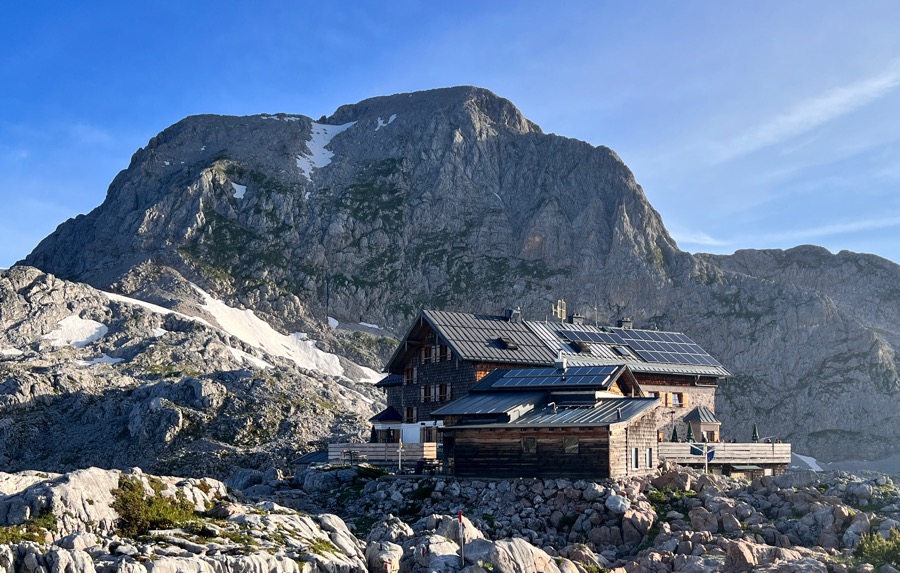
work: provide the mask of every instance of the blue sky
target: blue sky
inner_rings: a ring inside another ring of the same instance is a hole
[[[15,3],[5,8],[5,35],[0,52],[0,72],[5,88],[0,93],[0,268],[19,260],[60,223],[100,204],[113,177],[127,165],[133,152],[166,127],[191,114],[301,113],[315,118],[367,97],[462,84],[483,86],[512,101],[545,131],[611,147],[625,160],[682,249],[693,252],[729,253],[741,248],[788,248],[802,243],[872,253],[900,262],[900,43],[898,2],[757,1],[753,2],[391,2],[159,1],[137,3],[88,0],[76,3]]]

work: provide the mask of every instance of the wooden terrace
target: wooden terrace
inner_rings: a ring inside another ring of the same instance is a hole
[[[397,443],[338,443],[328,445],[328,461],[334,463],[355,463],[364,461],[377,464],[384,464],[388,463],[397,464],[401,454],[398,450],[401,444]],[[415,464],[418,460],[437,461],[437,444],[433,442],[425,443],[402,443],[402,462],[409,465]]]

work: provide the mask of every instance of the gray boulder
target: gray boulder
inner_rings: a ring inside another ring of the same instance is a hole
[[[613,494],[608,497],[605,502],[605,505],[607,509],[616,514],[622,515],[626,513],[631,506],[631,502],[626,498],[619,495]]]

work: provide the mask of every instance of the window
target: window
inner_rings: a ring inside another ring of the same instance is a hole
[[[420,433],[420,441],[424,443],[432,443],[436,442],[437,432],[436,427],[432,425],[428,426],[422,426]]]
[[[683,407],[686,405],[684,395],[683,393],[672,393],[672,407]]]
[[[579,454],[579,438],[574,436],[568,436],[563,438],[563,445],[565,454]]]
[[[431,362],[433,353],[433,347],[428,345],[427,345],[422,348],[422,363],[427,364]]]
[[[440,343],[439,348],[439,359],[442,361],[450,360],[451,354],[450,356],[450,351],[448,346]]]
[[[414,367],[409,367],[404,370],[404,384],[411,384],[415,383],[417,374],[417,369]]]
[[[406,407],[405,410],[405,420],[404,418],[405,423],[415,423],[417,420],[417,416],[416,407]]]
[[[647,448],[646,451],[646,457],[645,464],[647,468],[651,468],[654,466],[653,459],[653,449],[651,448]]]
[[[638,469],[639,467],[639,448],[633,448],[632,451],[632,469]]]
[[[440,384],[438,388],[438,400],[441,402],[447,402],[450,398],[450,389],[448,384]]]
[[[423,403],[428,403],[432,401],[432,385],[423,385],[421,389],[421,399]]]
[[[537,454],[537,441],[535,437],[523,437],[522,440],[522,450],[524,454]]]

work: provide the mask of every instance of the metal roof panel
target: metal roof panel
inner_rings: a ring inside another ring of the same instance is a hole
[[[523,405],[534,405],[548,398],[546,392],[492,392],[490,393],[482,393],[470,394],[432,412],[432,416],[467,415],[503,414]]]

